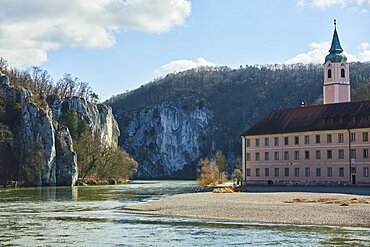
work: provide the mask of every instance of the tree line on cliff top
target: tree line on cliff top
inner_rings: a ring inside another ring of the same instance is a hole
[[[90,133],[86,122],[78,116],[77,112],[73,109],[63,113],[60,123],[68,127],[73,140],[74,147],[77,154],[77,158],[79,171],[79,179],[93,183],[97,183],[100,181],[124,181],[133,175],[136,170],[137,162],[126,152],[115,146],[108,146],[100,141],[99,133]],[[19,121],[21,116],[20,105],[16,98],[10,100],[5,98],[3,92],[3,88],[0,88],[0,185],[6,183],[7,180],[20,180],[31,185],[35,179],[46,167],[41,146],[36,143],[24,150],[26,158],[20,162],[16,160],[15,149],[14,134],[20,126]],[[8,76],[10,85],[16,88],[24,88],[32,92],[32,96],[30,100],[38,106],[45,109],[47,97],[56,95],[62,98],[78,97],[96,103],[99,99],[97,94],[93,92],[88,82],[85,82],[67,73],[60,79],[55,82],[48,72],[38,67],[32,67],[25,70],[20,70],[16,68],[10,67],[4,59],[0,58],[0,72]]]

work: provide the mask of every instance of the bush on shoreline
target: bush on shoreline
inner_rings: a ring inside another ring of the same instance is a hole
[[[136,172],[137,166],[137,162],[130,156],[126,152],[115,146],[109,146],[101,142],[98,134],[93,135],[86,131],[76,140],[74,148],[77,154],[77,158],[79,171],[79,180],[85,183],[85,181],[108,181],[108,185],[112,181],[126,181]]]

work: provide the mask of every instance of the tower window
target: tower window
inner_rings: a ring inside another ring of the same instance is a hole
[[[331,69],[328,69],[328,78],[332,78],[332,73]]]
[[[345,70],[343,67],[341,70],[341,78],[345,78]]]

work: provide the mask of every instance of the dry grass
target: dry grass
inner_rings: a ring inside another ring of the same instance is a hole
[[[224,183],[223,182],[222,180],[216,180],[206,185],[205,187],[213,187]]]
[[[370,204],[370,198],[359,198],[353,197],[355,198],[347,199],[328,198],[310,199],[299,198],[288,201],[283,201],[286,203],[313,203],[332,204],[339,204],[343,205],[356,204]]]
[[[217,188],[212,191],[214,193],[233,193],[235,192],[233,188],[231,187],[220,187],[222,188]]]

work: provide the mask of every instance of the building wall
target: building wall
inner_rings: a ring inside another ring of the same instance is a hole
[[[328,104],[344,102],[350,102],[350,88],[349,69],[349,65],[345,61],[339,62],[333,62],[327,61],[324,66],[324,77],[323,98],[324,104]],[[342,77],[341,72],[343,68],[345,72],[344,77]],[[331,70],[331,76],[329,79],[328,71]]]
[[[249,183],[259,183],[266,184],[270,181],[275,184],[349,184],[353,182],[356,184],[370,184],[369,169],[370,171],[370,160],[369,156],[370,144],[370,129],[358,129],[354,130],[317,131],[296,133],[267,135],[251,136],[244,137],[243,172],[244,179]],[[355,150],[356,156],[351,158],[351,150]],[[363,140],[363,133],[369,138]],[[351,135],[356,138],[350,141]],[[367,155],[364,158],[364,151]],[[274,143],[276,139],[279,143]],[[309,142],[304,141],[308,138]],[[329,173],[331,168],[332,174]]]
[[[324,66],[324,84],[337,83],[349,83],[350,79],[349,78],[349,65],[345,61],[341,62],[340,63],[327,61]],[[341,77],[341,70],[342,68],[345,69],[345,77]],[[332,77],[330,79],[328,76],[328,70],[331,69],[332,73]]]

